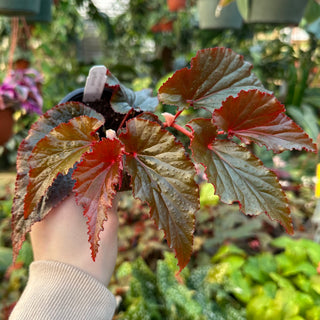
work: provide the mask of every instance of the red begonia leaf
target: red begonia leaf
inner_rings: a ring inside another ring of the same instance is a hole
[[[224,203],[230,204],[234,202],[238,202],[242,211],[248,215],[257,215],[261,213],[266,213],[273,220],[279,221],[286,229],[288,233],[293,233],[293,228],[289,208],[286,197],[275,174],[264,167],[260,160],[250,153],[246,148],[242,147],[231,141],[216,139],[216,129],[209,119],[197,119],[189,122],[189,126],[193,129],[194,136],[191,142],[192,153],[195,160],[205,166],[208,181],[214,185],[216,192]]]
[[[111,99],[111,106],[115,112],[124,114],[133,108],[134,110],[138,111],[148,111],[153,112],[159,104],[158,98],[153,96],[151,89],[145,89],[135,92],[121,84],[117,78],[108,70],[107,75],[107,85],[114,87],[114,92]]]
[[[24,219],[24,199],[27,192],[27,188],[29,181],[29,165],[28,160],[34,147],[38,141],[45,137],[50,131],[61,123],[67,122],[73,118],[82,115],[86,115],[90,117],[94,117],[103,121],[103,117],[97,112],[81,103],[75,102],[70,102],[53,107],[43,115],[32,125],[28,135],[19,146],[17,160],[17,174],[12,211],[12,236],[13,254],[14,262],[16,258],[27,233],[31,230],[31,226],[36,222],[44,218],[49,212],[55,206],[71,192],[74,184],[70,174],[63,176],[60,174],[49,189],[46,196],[42,197],[37,207],[30,215],[28,219]]]
[[[88,218],[87,222],[88,228],[89,241],[91,245],[92,258],[95,260],[99,245],[99,235],[103,228],[103,223],[107,218],[108,209],[112,207],[112,200],[116,192],[116,187],[119,183],[122,169],[122,158],[124,150],[122,143],[117,139],[108,139],[104,138],[97,143],[93,144],[91,151],[84,154],[81,159],[82,160],[74,171],[72,176],[76,181],[74,188],[76,195],[77,204],[84,206],[84,215]]]
[[[97,119],[86,116],[81,116],[72,119],[67,123],[62,123],[52,130],[42,139],[35,146],[29,159],[29,164],[30,168],[29,175],[29,183],[27,187],[27,193],[25,197],[24,214],[26,219],[37,207],[38,203],[45,194],[56,178],[59,174],[66,175],[71,168],[79,161],[82,154],[90,149],[92,142],[99,140],[98,134],[91,134],[105,123]]]
[[[119,138],[124,143],[126,152],[126,167],[128,172],[132,178],[132,186],[135,197],[148,203],[150,207],[150,215],[155,221],[159,228],[164,230],[169,246],[174,248],[180,269],[184,268],[188,262],[192,253],[192,249],[194,226],[194,215],[199,207],[199,195],[198,186],[194,179],[196,172],[193,164],[186,154],[182,145],[175,141],[175,137],[164,129],[157,123],[135,118],[127,122],[127,131],[121,134]]]
[[[263,89],[262,84],[251,71],[252,67],[250,63],[244,61],[242,56],[237,54],[231,50],[226,48],[212,48],[199,51],[195,57],[191,61],[191,68],[186,68],[179,70],[160,87],[159,92],[159,97],[160,101],[166,104],[175,105],[182,108],[186,108],[190,106],[207,108],[210,111],[220,107],[222,102],[229,96],[236,96],[242,90],[246,90],[258,88]]]
[[[244,142],[254,142],[261,146],[263,145],[277,153],[287,150],[295,149],[300,150],[304,149],[308,151],[315,151],[316,147],[307,134],[284,113],[285,109],[283,105],[272,95],[267,93],[263,93],[257,90],[251,90],[249,91],[241,91],[237,97],[230,97],[222,103],[222,107],[214,111],[213,116],[213,121],[217,127],[221,129],[230,135],[235,135]]]

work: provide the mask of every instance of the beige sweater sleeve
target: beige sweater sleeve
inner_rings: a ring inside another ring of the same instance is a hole
[[[28,282],[26,287],[21,297],[8,320],[18,320],[22,319],[27,320],[59,320],[66,319],[71,320],[75,319],[79,320],[83,319],[112,319],[116,305],[115,299],[111,292],[101,283],[90,275],[79,269],[73,266],[59,262],[53,261],[36,261],[31,264]]]

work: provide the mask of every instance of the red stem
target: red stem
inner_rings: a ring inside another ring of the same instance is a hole
[[[179,125],[175,123],[174,123],[170,126],[173,128],[179,131],[191,139],[193,138],[193,136],[192,132],[191,132]]]
[[[176,123],[175,121],[178,116],[180,115],[183,110],[180,110],[175,116],[169,113],[164,113],[162,114],[165,118],[166,121],[163,123],[164,127],[171,127],[179,131],[191,139],[193,138],[193,134],[192,133]]]
[[[117,133],[118,133],[120,129],[121,129],[131,113],[134,109],[133,107],[132,107],[125,116],[122,121],[119,127],[118,128]]]
[[[178,117],[181,113],[182,113],[184,109],[180,109],[182,110],[178,111],[174,117],[174,122]]]

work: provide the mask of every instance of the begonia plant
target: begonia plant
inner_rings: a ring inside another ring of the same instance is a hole
[[[286,115],[285,108],[272,93],[264,89],[261,83],[252,72],[252,65],[230,49],[222,48],[211,48],[199,51],[191,61],[191,65],[175,72],[158,90],[158,97],[152,97],[152,90],[133,91],[127,88],[108,70],[105,88],[107,94],[99,101],[88,103],[70,101],[56,106],[43,115],[31,128],[28,135],[21,144],[18,151],[16,188],[12,212],[12,239],[15,259],[26,236],[33,224],[45,218],[55,206],[73,192],[79,205],[83,207],[83,214],[87,218],[88,234],[93,260],[97,255],[103,222],[108,219],[108,210],[116,193],[123,189],[128,177],[133,196],[148,204],[150,208],[150,216],[163,231],[168,244],[175,252],[180,270],[185,267],[191,257],[196,214],[199,207],[199,186],[196,179],[198,164],[203,165],[209,183],[213,184],[222,202],[229,204],[238,203],[244,214],[253,216],[265,213],[273,220],[279,221],[289,234],[294,232],[288,201],[275,173],[266,167],[246,146],[253,143],[277,153],[287,150],[303,150],[316,152],[316,146],[304,131]],[[205,117],[196,116],[184,125],[180,116],[185,109],[205,109],[209,115]],[[176,106],[176,114],[165,113],[159,118],[155,113],[159,100],[164,104]],[[185,135],[183,144],[177,139]]]

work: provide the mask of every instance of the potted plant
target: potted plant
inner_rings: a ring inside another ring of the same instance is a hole
[[[0,0],[0,14],[10,16],[24,16],[33,15],[38,13],[40,9],[40,0],[13,0],[9,1],[5,0]]]
[[[169,246],[175,250],[180,270],[185,267],[191,257],[195,222],[195,214],[199,207],[199,187],[196,180],[200,163],[204,168],[208,182],[215,186],[215,191],[223,202],[230,204],[237,202],[244,214],[253,215],[265,213],[273,220],[279,221],[290,235],[293,231],[288,201],[275,174],[264,166],[261,161],[246,148],[246,144],[255,143],[277,153],[292,149],[316,152],[316,146],[304,131],[285,114],[285,108],[271,93],[266,91],[251,70],[253,66],[230,49],[222,48],[201,49],[191,61],[191,67],[179,70],[159,88],[158,97],[162,103],[176,106],[176,112],[156,115],[157,99],[150,90],[133,91],[127,88],[108,70],[104,94],[100,100],[85,104],[81,102],[81,92],[71,101],[57,105],[42,116],[31,128],[28,135],[20,145],[17,160],[17,177],[12,212],[12,240],[15,260],[27,233],[33,224],[45,218],[56,205],[72,192],[76,195],[77,204],[84,208],[84,214],[88,219],[88,232],[93,261],[97,253],[100,232],[113,198],[118,191],[128,187],[123,185],[128,181],[134,197],[149,204],[151,217],[164,233]],[[206,116],[195,116],[184,125],[181,115],[184,109],[202,109]],[[184,145],[179,140],[183,137]]]
[[[250,23],[266,23],[285,24],[298,25],[302,17],[307,4],[309,0],[270,0],[266,1],[256,0],[236,0],[238,8],[245,22]]]
[[[202,29],[238,29],[242,27],[243,20],[238,10],[236,3],[232,3],[229,5],[219,10],[219,0],[198,0],[197,5],[198,5],[199,23],[199,27]]]
[[[41,94],[41,89],[42,77],[38,71],[29,67],[29,61],[23,58],[15,60],[15,66],[5,78],[0,86],[0,141],[0,145],[4,145],[10,138],[12,134],[12,129],[14,122],[12,115],[16,110],[21,109],[28,113],[33,113],[42,114],[42,106],[43,102]]]
[[[169,10],[175,12],[173,11],[178,11],[185,8],[186,6],[186,0],[167,0],[167,5]]]
[[[52,18],[52,0],[41,0],[39,11],[37,14],[27,17],[27,21],[28,23],[43,22],[41,23],[51,22]]]

